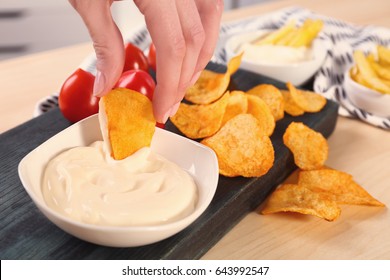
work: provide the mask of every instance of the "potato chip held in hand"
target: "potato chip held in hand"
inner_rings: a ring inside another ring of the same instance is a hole
[[[353,180],[352,176],[344,172],[336,170],[323,168],[325,169],[305,171],[300,171],[298,184],[314,191],[321,191],[329,193],[333,195],[336,202],[339,204],[364,205],[369,206],[383,206],[385,205],[374,198],[365,190]]]
[[[315,192],[303,186],[294,184],[284,184],[274,191],[266,203],[265,208],[260,212],[263,214],[269,214],[281,212],[293,212],[313,215],[324,219],[328,221],[334,221],[341,215],[341,209],[333,199],[333,195],[322,192]]]
[[[226,92],[221,98],[213,103],[209,104],[201,105],[192,105],[181,103],[178,110],[176,114],[170,118],[171,122],[186,136],[192,139],[197,139],[207,137],[212,135],[218,131],[221,126],[225,111],[229,101],[229,92]]]
[[[283,140],[284,144],[288,147],[293,154],[295,164],[300,168],[304,170],[310,170],[322,168],[328,156],[328,145],[326,140],[321,133],[318,133],[302,123],[292,122],[287,128],[283,136]]]
[[[237,71],[241,63],[241,58],[243,53],[242,53],[232,58],[228,63],[226,73],[219,73],[208,70],[203,70],[199,78],[194,85],[188,88],[185,94],[185,99],[195,104],[208,104],[213,102],[220,98],[226,91],[228,87],[230,81],[230,77]]]
[[[215,135],[204,139],[200,142],[209,147],[215,151],[218,159],[220,174],[230,177],[240,176],[247,177],[258,177],[266,174],[273,165],[274,161],[274,151],[272,143],[269,137],[265,135],[259,121],[253,116],[249,114],[240,114],[229,120]]]
[[[135,91],[123,88],[111,90],[108,94],[101,98],[99,112],[105,116],[107,123],[107,127],[108,139],[110,144],[112,157],[117,160],[124,159],[143,147],[150,146],[155,129],[156,122],[154,118],[151,101],[144,95]],[[105,134],[106,130],[101,132]]]

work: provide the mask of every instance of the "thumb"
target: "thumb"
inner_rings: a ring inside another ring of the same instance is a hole
[[[122,36],[112,17],[110,7],[113,0],[69,0],[72,5],[80,15],[88,29],[90,35],[92,39],[97,59],[96,69],[97,70],[94,87],[94,95],[98,96],[102,96],[112,89],[113,86],[119,78],[122,72],[124,64],[124,45]]]

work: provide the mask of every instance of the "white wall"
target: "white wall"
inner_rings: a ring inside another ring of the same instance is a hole
[[[0,60],[15,57],[32,53],[90,41],[87,30],[78,14],[73,9],[67,0],[0,0]],[[139,12],[132,0],[125,1],[115,1],[112,6],[113,15],[125,38],[141,25],[144,24],[143,15]],[[267,0],[225,0],[225,10],[258,3],[262,2]]]

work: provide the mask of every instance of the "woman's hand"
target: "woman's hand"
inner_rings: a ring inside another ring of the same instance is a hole
[[[157,122],[165,123],[168,118],[176,112],[187,88],[195,83],[204,68],[212,57],[218,38],[221,15],[223,10],[223,0],[134,0],[136,5],[145,18],[146,24],[156,49],[157,69],[157,84],[154,95],[153,102],[154,114]],[[122,36],[112,17],[110,9],[113,0],[69,0],[73,7],[78,11],[86,25],[93,41],[97,59],[97,73],[94,88],[94,94],[101,97],[108,92],[118,80],[124,65],[124,46]]]

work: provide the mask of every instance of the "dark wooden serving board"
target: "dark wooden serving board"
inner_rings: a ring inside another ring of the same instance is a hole
[[[307,113],[299,117],[292,117],[288,115],[277,123],[276,129],[271,138],[275,149],[275,163],[271,170],[264,176],[260,178],[228,178],[220,176],[217,192],[211,204],[204,214],[189,227],[169,239],[150,245],[134,248],[112,248],[91,244],[78,239],[64,232],[45,218],[35,206],[25,191],[18,177],[17,168],[21,159],[32,150],[46,140],[71,124],[62,117],[59,110],[55,109],[0,135],[0,259],[198,259],[204,254],[248,213],[258,207],[274,189],[280,183],[296,168],[291,154],[282,141],[282,136],[289,123],[293,121],[299,121],[304,123],[327,137],[333,132],[336,123],[338,107],[336,103],[328,101],[326,106],[321,112],[313,114]],[[284,84],[240,69],[234,76],[230,85],[230,89],[237,89],[246,90],[261,83],[270,83],[284,89]],[[225,67],[221,65],[211,64],[207,68],[220,72],[225,71]],[[177,129],[169,122],[165,128],[177,133]]]

